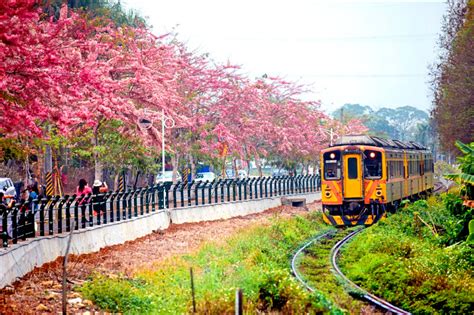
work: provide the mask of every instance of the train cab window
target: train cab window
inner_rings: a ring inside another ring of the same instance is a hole
[[[351,179],[357,179],[358,177],[358,171],[357,158],[352,158],[352,157],[348,159],[348,178]]]
[[[341,178],[341,155],[339,151],[331,151],[333,152],[328,152],[324,153],[323,157],[324,161],[324,178],[327,180],[337,180]]]
[[[381,178],[382,174],[382,156],[381,152],[367,150],[365,151],[364,152],[364,177],[372,179]]]

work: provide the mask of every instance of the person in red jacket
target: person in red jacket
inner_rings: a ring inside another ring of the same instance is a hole
[[[85,201],[82,198],[87,195],[92,193],[92,190],[85,179],[80,179],[79,182],[79,184],[76,189],[76,193],[77,199],[81,199],[83,200],[81,200],[80,204],[81,204]]]

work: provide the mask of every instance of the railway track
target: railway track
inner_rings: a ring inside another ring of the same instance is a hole
[[[292,271],[295,276],[302,284],[305,288],[311,292],[315,292],[315,289],[308,284],[303,278],[297,268],[296,263],[298,256],[308,247],[314,243],[324,238],[326,238],[335,234],[336,232],[335,230],[331,230],[323,234],[319,235],[312,239],[300,248],[297,250],[292,259],[291,263],[291,267]]]
[[[337,260],[340,250],[346,243],[363,230],[363,227],[350,233],[336,243],[332,248],[330,254],[330,259],[333,273],[338,276],[345,283],[345,287],[352,287],[362,294],[359,296],[375,307],[389,314],[412,314],[399,308],[380,298],[368,292],[354,283],[345,276],[340,269],[337,263]],[[292,259],[291,264],[292,271],[295,276],[302,284],[306,289],[312,292],[316,291],[316,289],[309,285],[304,279],[299,271],[296,263],[299,256],[310,246],[323,239],[333,238],[338,232],[338,231],[331,230],[312,239],[297,250]]]
[[[433,194],[440,194],[448,191],[449,182],[447,181],[446,180],[446,184],[440,181],[438,181],[434,183]]]

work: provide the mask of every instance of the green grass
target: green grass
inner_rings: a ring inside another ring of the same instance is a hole
[[[189,268],[193,267],[197,307],[198,313],[220,314],[225,313],[233,313],[235,290],[240,287],[244,293],[245,311],[250,313],[261,312],[279,312],[292,314],[341,313],[338,308],[320,293],[308,293],[290,274],[289,261],[294,250],[307,239],[327,228],[321,221],[320,214],[314,213],[304,217],[298,216],[291,218],[274,218],[270,226],[256,226],[242,230],[234,236],[219,243],[206,243],[196,253],[171,259],[150,270],[142,270],[132,279],[121,277],[111,278],[104,275],[96,274],[79,289],[83,295],[105,310],[132,314],[154,313],[165,314],[190,313],[192,309]]]
[[[474,279],[473,275],[474,249],[459,238],[464,224],[460,217],[465,215],[448,209],[453,196],[446,195],[442,197],[432,198],[427,201],[421,200],[407,206],[396,214],[366,230],[362,233],[344,249],[340,264],[348,277],[370,292],[381,297],[398,306],[416,314],[470,314],[474,308]]]

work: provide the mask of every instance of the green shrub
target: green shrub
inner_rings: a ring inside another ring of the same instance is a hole
[[[443,201],[446,208],[451,215],[457,220],[458,228],[452,238],[452,243],[464,240],[469,233],[469,223],[473,218],[473,209],[465,206],[463,206],[463,201],[459,195],[451,193],[443,194]]]
[[[114,312],[122,311],[128,313],[145,313],[150,312],[153,308],[153,300],[152,296],[145,293],[143,283],[139,280],[115,279],[111,279],[97,274],[92,281],[85,284],[80,290],[83,294],[93,301],[103,309],[107,311]]]
[[[363,232],[342,251],[341,264],[349,277],[364,288],[398,306],[417,314],[440,313],[465,314],[474,308],[474,277],[473,273],[474,259],[474,248],[465,242],[459,242],[464,214],[459,207],[459,196],[447,194],[410,204],[400,211]]]
[[[474,244],[474,220],[470,220],[469,223],[469,234],[467,239],[466,242],[471,245]]]

